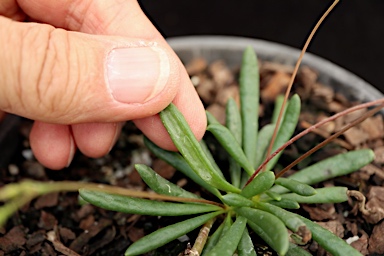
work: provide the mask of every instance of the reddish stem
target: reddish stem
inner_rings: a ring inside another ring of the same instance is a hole
[[[384,103],[384,98],[370,102],[366,103],[363,103],[347,109],[323,120],[317,123],[306,129],[288,141],[280,147],[274,152],[266,158],[262,164],[258,167],[254,173],[247,182],[246,184],[247,186],[250,181],[252,181],[255,176],[268,164],[270,160],[276,156],[276,155],[294,142],[296,141],[313,130],[323,125],[328,122],[332,121],[340,117],[348,114],[357,110],[369,107],[380,104],[381,105],[375,108],[376,109],[381,109]],[[367,112],[366,114],[359,118],[357,120],[364,117],[364,119],[362,120],[364,120],[369,117],[365,115],[371,112]],[[332,137],[330,137],[325,141],[329,142],[331,141],[326,141]],[[352,122],[350,125],[353,124]]]
[[[276,138],[277,134],[281,121],[283,112],[288,100],[289,95],[292,87],[300,65],[304,55],[313,37],[323,21],[333,9],[339,1],[340,0],[335,0],[333,3],[322,16],[316,24],[311,33],[308,37],[297,61],[290,79],[284,98],[278,117],[276,121],[276,125],[269,145],[266,156],[268,157],[271,154],[274,142]]]

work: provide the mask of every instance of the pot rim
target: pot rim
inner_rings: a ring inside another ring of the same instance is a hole
[[[217,51],[242,52],[248,46],[252,46],[255,50],[259,58],[263,59],[272,60],[282,63],[294,65],[299,57],[301,50],[288,46],[264,40],[243,37],[231,36],[182,36],[180,37],[167,38],[167,41],[174,50],[179,56],[183,60],[182,52],[187,51],[194,56],[206,56],[209,51]],[[331,85],[336,91],[340,91],[347,96],[363,102],[370,101],[384,97],[382,93],[373,86],[349,71],[325,59],[310,53],[305,53],[301,66],[305,65],[319,72],[319,77],[323,77],[321,82]]]

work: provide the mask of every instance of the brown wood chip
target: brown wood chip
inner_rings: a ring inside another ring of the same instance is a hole
[[[384,231],[384,222],[381,222],[373,228],[372,234],[369,239],[369,245],[368,249],[370,254],[374,254],[383,255],[384,253],[384,241],[383,237]]]
[[[15,226],[8,232],[7,232],[5,236],[1,237],[0,238],[0,249],[6,253],[9,253],[13,251],[18,249],[18,248],[23,246],[26,242],[25,233],[22,226]]]

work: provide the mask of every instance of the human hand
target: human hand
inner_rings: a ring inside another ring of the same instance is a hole
[[[109,152],[121,131],[122,121],[133,120],[146,136],[163,148],[171,150],[175,149],[157,114],[172,101],[184,115],[199,140],[204,134],[206,123],[204,109],[180,61],[161,35],[146,17],[135,0],[1,0],[0,5],[0,110],[29,118],[35,120],[30,136],[30,143],[35,156],[42,164],[51,169],[60,169],[69,165],[77,148],[84,154],[90,157],[99,157]],[[22,23],[26,18],[34,22]]]

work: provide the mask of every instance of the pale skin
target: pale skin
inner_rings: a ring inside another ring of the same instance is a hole
[[[113,146],[120,132],[123,122],[131,119],[142,132],[160,146],[169,150],[175,150],[174,146],[156,114],[172,102],[182,111],[198,140],[203,136],[206,125],[204,109],[186,72],[180,61],[161,35],[146,17],[135,0],[1,0],[0,5],[0,46],[7,51],[0,51],[0,117],[4,111],[35,120],[30,136],[30,142],[35,156],[45,166],[52,169],[61,169],[69,165],[76,148],[89,157],[100,157],[108,153]],[[170,72],[164,88],[148,101],[141,104],[122,104],[114,100],[107,88],[104,69],[106,56],[113,48],[135,44],[139,42],[154,43],[168,56]],[[22,23],[27,18],[35,22]]]

